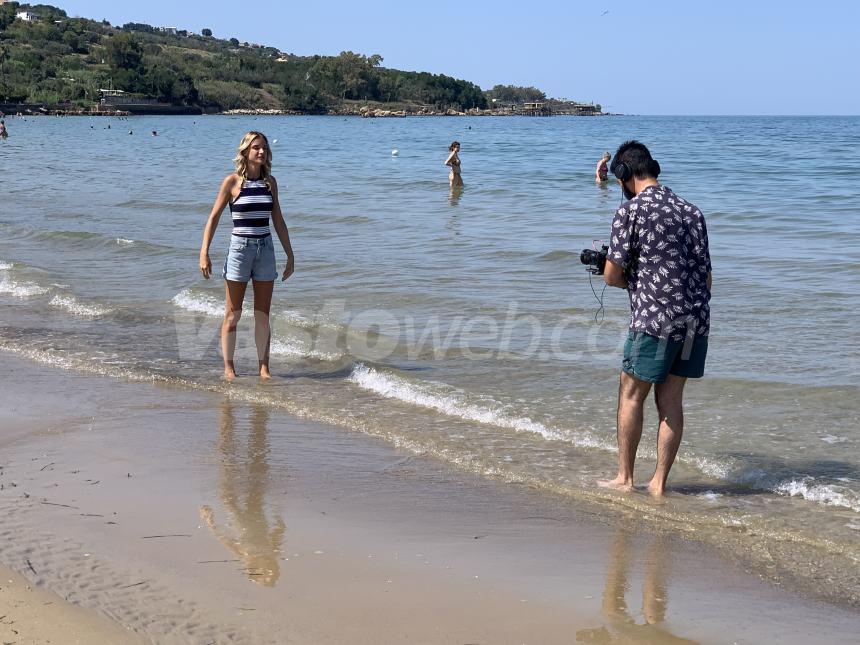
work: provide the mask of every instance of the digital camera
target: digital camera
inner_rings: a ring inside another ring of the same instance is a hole
[[[603,245],[600,251],[592,249],[583,249],[580,256],[581,263],[587,266],[587,271],[594,275],[603,275],[608,251],[608,245]]]

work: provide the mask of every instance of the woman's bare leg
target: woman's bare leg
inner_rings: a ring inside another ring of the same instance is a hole
[[[224,376],[229,380],[233,380],[236,376],[234,362],[234,356],[236,344],[236,332],[238,323],[240,319],[247,283],[228,280],[225,280],[226,286],[226,297],[225,314],[221,330],[221,347],[224,364]]]
[[[254,300],[255,338],[259,364],[259,373],[262,378],[271,378],[269,367],[269,360],[271,333],[270,324],[270,310],[274,281],[261,281],[253,280]]]

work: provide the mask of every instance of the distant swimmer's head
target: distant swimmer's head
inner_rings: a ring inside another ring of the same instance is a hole
[[[459,151],[460,147],[460,143],[457,141],[453,141],[450,145],[449,147],[449,151],[453,152],[455,151]]]
[[[234,161],[237,175],[247,179],[249,164],[259,165],[260,171],[260,178],[265,180],[271,173],[272,152],[268,140],[262,132],[250,131],[244,135],[238,148]]]
[[[604,161],[608,161],[610,160],[612,155],[611,154],[610,152],[606,151],[603,155],[603,159]]]

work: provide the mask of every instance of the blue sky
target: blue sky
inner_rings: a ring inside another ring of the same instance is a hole
[[[362,2],[354,0],[216,2],[199,0],[130,2],[111,0],[54,0],[71,15],[108,20],[115,25],[137,22],[195,30],[210,27],[216,36],[257,42],[300,55],[336,54],[343,50],[382,55],[386,67],[446,74],[476,82],[485,89],[497,84],[535,85],[551,96],[603,103],[609,111],[636,114],[860,114],[860,2],[841,0],[796,3],[724,0],[720,2],[603,0],[591,3],[551,0],[506,3],[502,0]]]

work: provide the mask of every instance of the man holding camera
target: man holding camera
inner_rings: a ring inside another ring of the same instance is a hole
[[[643,143],[628,140],[618,148],[610,166],[627,200],[616,212],[603,276],[607,285],[627,289],[631,306],[631,322],[623,354],[617,415],[618,473],[615,479],[598,482],[603,486],[625,490],[632,490],[635,456],[642,432],[644,402],[653,385],[659,417],[656,470],[648,485],[650,494],[661,496],[664,492],[667,478],[680,444],[683,431],[682,395],[686,379],[703,377],[708,340],[710,316],[711,267],[705,221],[700,210],[656,181],[661,168]]]

